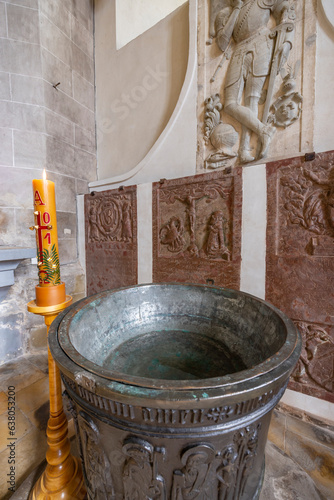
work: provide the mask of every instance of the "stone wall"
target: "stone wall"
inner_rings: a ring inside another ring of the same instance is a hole
[[[43,167],[47,172],[47,178],[55,182],[61,275],[67,286],[67,292],[78,298],[85,292],[84,272],[78,263],[77,248],[77,221],[76,194],[87,192],[88,182],[96,179],[94,75],[93,9],[91,0],[70,1],[32,0],[23,0],[19,2],[0,2],[0,135],[1,139],[0,158],[0,220],[1,226],[0,245],[35,247],[35,234],[28,229],[33,222],[32,178],[41,178]],[[34,287],[37,283],[37,266],[26,260],[16,271],[16,282],[0,305],[0,334],[1,338],[0,363],[19,354],[46,346],[45,330],[42,319],[34,316],[26,311],[26,303],[34,298]]]

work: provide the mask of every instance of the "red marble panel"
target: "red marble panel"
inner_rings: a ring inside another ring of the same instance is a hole
[[[153,282],[187,282],[218,285],[239,290],[240,280],[241,246],[241,206],[242,200],[241,169],[236,169],[232,172],[223,171],[171,180],[164,180],[153,184]]]
[[[136,186],[132,186],[101,192],[94,192],[85,196],[85,217],[86,251],[87,294],[89,295],[109,289],[137,284],[137,211]]]
[[[298,366],[292,377],[290,387],[304,393],[334,402],[334,291],[333,287],[334,265],[334,152],[319,153],[309,161],[302,157],[267,164],[268,203],[266,299],[286,313],[298,325],[303,337],[303,352]]]

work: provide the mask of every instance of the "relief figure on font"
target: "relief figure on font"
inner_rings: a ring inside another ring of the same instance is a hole
[[[195,445],[185,450],[182,455],[182,463],[184,467],[180,470],[175,470],[173,476],[172,494],[171,497],[172,500],[217,500],[217,482],[215,479],[215,472],[216,468],[215,459],[215,451],[208,445]]]
[[[294,25],[293,21],[295,17],[293,0],[211,0],[211,17],[215,27],[210,36],[215,36],[219,48],[225,54],[231,44],[235,47],[229,63],[224,84],[224,111],[239,122],[242,128],[238,154],[241,164],[266,157],[276,128],[268,122],[269,112],[273,96],[275,79],[287,61],[291,49],[294,32]],[[256,154],[252,154],[250,140],[253,132],[258,136],[258,145]],[[259,114],[259,105],[265,103],[261,118]],[[276,26],[269,28],[270,20],[275,21]],[[264,92],[266,82],[268,86]]]
[[[123,472],[124,500],[166,500],[166,496],[164,479],[158,474],[157,467],[157,454],[164,456],[165,451],[164,448],[155,448],[149,443],[138,438],[131,437],[125,440],[123,447],[123,452],[127,457],[124,465]]]

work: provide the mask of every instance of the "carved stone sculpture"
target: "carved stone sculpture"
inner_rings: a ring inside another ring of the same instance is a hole
[[[188,255],[198,257],[200,250],[199,245],[196,239],[197,211],[197,202],[204,199],[208,201],[226,197],[227,193],[222,185],[217,182],[201,186],[198,184],[191,185],[160,192],[162,193],[161,199],[168,204],[173,204],[178,201],[184,204],[187,217],[185,221],[189,231],[190,243],[186,250]],[[182,237],[184,230],[184,225],[179,217],[173,216],[168,223],[161,227],[160,232],[160,240],[162,244],[168,244],[168,250],[172,252],[177,252],[183,249],[184,241]],[[224,218],[224,212],[220,210],[211,215],[209,225],[209,233],[216,231],[219,239],[214,243],[213,240],[213,234],[209,235],[204,254],[210,257],[214,254],[217,256],[217,254],[224,244],[223,227],[219,228],[218,226],[222,226]],[[223,253],[229,252],[225,245]]]
[[[171,252],[178,252],[182,250],[184,246],[185,242],[184,237],[183,239],[184,228],[183,224],[180,218],[176,216],[173,216],[168,223],[163,226],[160,231],[160,240],[163,245],[167,245],[168,250]]]
[[[226,165],[228,159],[235,157],[236,153],[232,149],[237,141],[239,136],[233,126],[222,122],[220,118],[220,112],[222,108],[222,103],[221,105],[219,94],[216,94],[206,99],[205,104],[205,139],[208,143],[210,139],[211,144],[217,151],[209,156],[206,160],[205,165],[206,168],[218,168]]]
[[[281,74],[283,78],[282,89],[282,94],[273,104],[271,113],[267,121],[277,127],[281,127],[285,128],[289,126],[299,119],[301,113],[303,98],[299,92],[295,91],[296,87],[296,78],[300,64],[300,60],[298,60],[295,66],[294,72],[289,66],[289,71],[287,74],[284,68],[281,69]]]
[[[203,175],[171,180],[164,180],[153,185],[153,281],[160,282],[167,281],[192,282],[221,285],[227,287],[238,288],[240,272],[241,204],[241,168],[237,167],[233,172],[228,169],[224,172],[213,172]]]
[[[319,165],[315,171],[306,167],[296,176],[289,175],[281,177],[281,183],[284,187],[286,200],[284,206],[287,212],[288,218],[290,223],[299,225],[306,230],[321,236],[317,238],[311,237],[306,250],[313,255],[319,254],[334,255],[334,167],[331,164],[327,165]]]
[[[89,241],[114,241],[127,242],[132,240],[132,229],[131,202],[129,196],[125,195],[118,195],[101,198],[97,198],[90,200],[88,220],[89,224]]]
[[[294,32],[294,0],[211,0],[211,37],[215,36],[219,47],[223,53],[228,49],[233,40],[234,48],[233,54],[228,67],[224,87],[224,111],[239,122],[242,126],[242,131],[239,148],[239,159],[242,164],[266,157],[276,128],[267,122],[274,90],[275,79],[287,60],[291,49]],[[250,141],[252,132],[258,136],[258,146],[256,154],[251,153]],[[264,101],[263,117],[259,117],[259,104]],[[275,20],[276,26],[269,29],[269,22],[271,18]],[[265,97],[263,90],[268,78],[268,85]]]
[[[231,252],[227,247],[225,243],[226,237],[226,220],[222,210],[212,212],[208,225],[208,238],[204,250],[207,256],[214,258],[221,257],[230,260],[231,256]]]
[[[334,392],[334,342],[331,337],[325,329],[319,325],[314,325],[303,322],[296,322],[303,339],[303,347],[301,356],[292,377],[296,382],[304,384],[310,380],[330,392]]]
[[[124,454],[128,457],[125,462],[123,470],[124,500],[166,500],[165,482],[162,476],[158,474],[157,465],[157,454],[164,455],[165,451],[163,448],[155,448],[148,442],[135,437],[130,437],[125,440],[122,450]]]
[[[308,395],[334,402],[333,370],[334,340],[333,274],[334,270],[334,151],[293,158],[267,164],[267,173],[268,187],[267,191],[268,209],[266,270],[266,298],[295,321],[303,337],[303,351],[297,368],[290,383],[290,388]]]
[[[86,256],[87,288],[88,295],[108,289],[137,283],[137,216],[136,187],[127,187],[99,192],[93,192],[85,196]]]

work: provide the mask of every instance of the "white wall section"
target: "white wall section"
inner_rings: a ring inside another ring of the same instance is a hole
[[[333,102],[333,93],[334,71],[333,59],[334,49],[334,31],[333,27],[334,21],[334,0],[319,0],[318,11],[318,21],[316,53],[316,71],[315,94],[315,113],[314,136],[314,147],[316,152],[322,152],[334,149],[333,138],[334,123]]]
[[[257,165],[243,169],[243,197],[242,220],[242,245],[241,254],[242,258],[241,269],[240,289],[263,299],[265,298],[265,269],[266,247],[266,165]]]
[[[137,233],[138,243],[138,284],[147,283],[152,283],[152,264],[153,260],[152,247],[152,186],[151,182],[146,184],[137,185],[137,211],[138,229]]]
[[[119,49],[152,27],[186,2],[188,0],[160,0],[153,2],[150,0],[116,0],[116,48]]]

